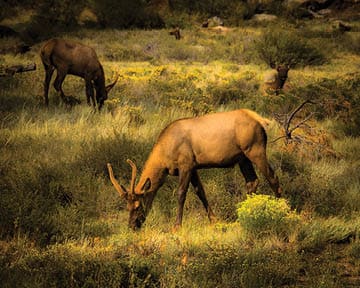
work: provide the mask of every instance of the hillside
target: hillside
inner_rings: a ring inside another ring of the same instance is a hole
[[[181,27],[181,39],[177,40],[169,33],[171,25],[156,29],[129,29],[89,27],[84,26],[56,32],[56,36],[86,44],[94,48],[104,69],[106,85],[119,75],[119,79],[99,113],[86,104],[85,81],[69,74],[63,83],[65,94],[79,100],[80,104],[72,106],[64,104],[51,84],[48,109],[44,104],[43,93],[44,69],[39,56],[39,50],[45,39],[34,40],[30,52],[14,54],[11,48],[19,44],[18,35],[0,38],[1,53],[0,64],[3,68],[13,65],[35,63],[37,70],[0,77],[0,265],[0,280],[2,287],[360,287],[360,281],[360,112],[360,26],[357,4],[322,17],[302,20],[278,14],[275,21],[265,23],[244,19],[237,24],[205,28],[201,27],[203,16],[175,12],[172,21]],[[178,178],[169,176],[158,192],[142,229],[134,231],[128,228],[127,202],[121,199],[110,182],[106,164],[111,163],[118,181],[127,188],[130,184],[131,169],[126,160],[134,160],[140,172],[162,129],[176,119],[238,109],[251,109],[271,121],[266,128],[268,158],[279,179],[284,195],[279,199],[274,199],[272,190],[262,175],[258,173],[260,185],[255,196],[246,196],[246,183],[238,167],[200,170],[199,174],[211,206],[217,217],[216,223],[210,224],[200,201],[190,187],[185,204],[183,228],[173,231],[176,216]],[[270,62],[289,65],[288,77],[283,88],[276,93],[263,93],[263,76],[270,68]],[[13,17],[3,19],[1,24],[24,32],[33,18],[22,12]],[[351,28],[349,32],[340,30],[339,22]],[[300,108],[290,122],[290,114]]]

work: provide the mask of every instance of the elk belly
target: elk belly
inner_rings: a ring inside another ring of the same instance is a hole
[[[241,150],[237,146],[233,145],[233,146],[220,147],[220,146],[215,149],[211,150],[205,150],[195,154],[195,159],[197,166],[202,167],[230,167],[239,161],[243,154]]]

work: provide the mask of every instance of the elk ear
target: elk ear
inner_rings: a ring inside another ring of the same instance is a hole
[[[135,209],[139,207],[140,205],[140,201],[135,201],[134,203],[134,207]]]
[[[147,178],[147,179],[141,189],[142,192],[145,193],[149,190],[151,186],[151,182],[150,178]]]
[[[271,68],[273,69],[277,69],[277,68],[276,64],[272,61],[269,63]]]
[[[106,88],[105,88],[107,93],[114,87],[118,80],[119,76],[120,75],[117,75],[115,81],[112,83],[106,86]]]

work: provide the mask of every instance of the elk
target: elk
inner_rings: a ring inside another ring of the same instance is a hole
[[[179,185],[177,191],[178,205],[175,228],[180,227],[182,223],[183,209],[189,184],[193,186],[196,194],[203,204],[210,222],[215,221],[215,216],[209,205],[206,195],[197,170],[205,168],[222,168],[231,167],[238,163],[245,180],[248,193],[255,193],[258,183],[258,179],[253,164],[258,168],[265,177],[278,198],[282,195],[278,179],[275,175],[267,160],[266,153],[267,136],[263,125],[270,122],[253,111],[245,109],[231,111],[211,114],[193,118],[186,118],[175,121],[168,125],[160,134],[147,160],[137,185],[135,186],[137,170],[136,166],[131,160],[127,160],[132,168],[132,174],[130,188],[128,189],[118,183],[114,176],[111,164],[107,164],[110,180],[121,197],[126,199],[129,212],[129,227],[135,230],[141,227],[146,218],[158,190],[164,182],[167,175],[179,176]]]
[[[271,64],[271,68],[274,68],[266,73],[265,72],[263,86],[265,93],[274,94],[278,95],[280,91],[283,87],[288,77],[288,72],[290,68],[288,65],[280,65],[274,66],[276,65]]]
[[[48,95],[49,86],[54,70],[57,70],[57,75],[54,83],[54,87],[57,92],[59,92],[62,99],[66,104],[70,104],[71,97],[66,97],[62,89],[62,84],[67,74],[69,74],[81,77],[85,80],[87,102],[90,106],[90,98],[94,108],[98,105],[99,111],[107,97],[108,93],[118,80],[118,76],[112,84],[105,86],[105,80],[104,71],[93,48],[74,42],[67,40],[53,38],[44,43],[40,50],[40,56],[45,69],[44,96],[45,105],[48,106],[49,102]],[[94,97],[94,88],[96,92],[96,103]]]
[[[177,27],[175,28],[169,32],[170,35],[174,35],[176,40],[180,40],[181,38],[180,29],[181,28]]]

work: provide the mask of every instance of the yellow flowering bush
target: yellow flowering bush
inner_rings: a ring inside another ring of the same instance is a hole
[[[300,220],[300,218],[298,214],[290,208],[286,200],[282,198],[277,199],[268,195],[250,195],[247,199],[239,204],[237,211],[238,220],[244,229],[251,234],[260,235],[267,235],[271,233],[274,233],[281,236],[289,236]]]

